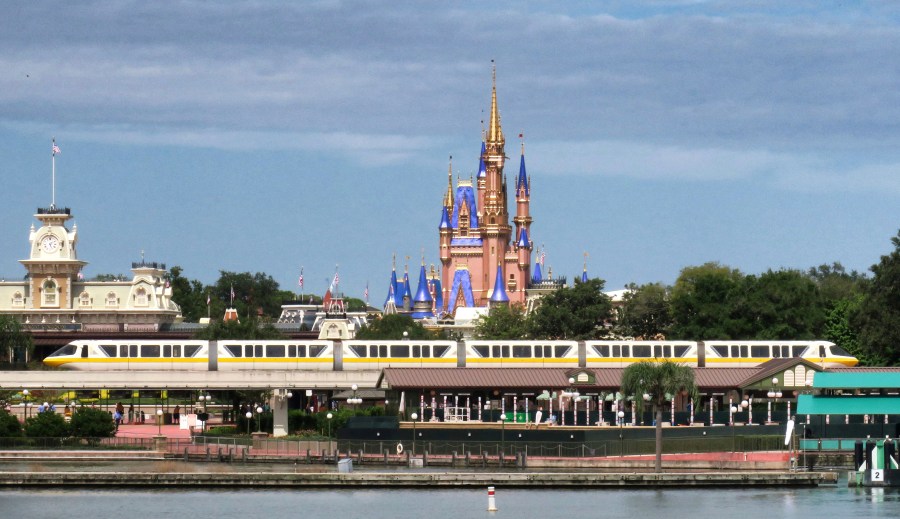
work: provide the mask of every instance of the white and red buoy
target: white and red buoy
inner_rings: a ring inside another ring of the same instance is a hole
[[[488,489],[488,506],[487,511],[496,511],[499,509],[496,507],[495,496],[495,490],[493,486],[489,486]]]

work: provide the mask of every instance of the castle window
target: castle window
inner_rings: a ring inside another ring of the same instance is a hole
[[[58,287],[55,281],[51,279],[47,279],[42,286],[42,306],[58,306]]]
[[[106,300],[106,307],[117,307],[118,305],[118,298],[114,292],[109,292],[106,297],[105,302]]]
[[[79,305],[82,307],[89,307],[91,306],[91,302],[90,295],[86,292],[82,292],[79,297]]]
[[[15,307],[23,307],[24,305],[24,298],[22,293],[18,291],[14,293],[12,301],[12,305]]]

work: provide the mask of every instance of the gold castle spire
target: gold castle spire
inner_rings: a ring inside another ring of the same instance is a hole
[[[448,211],[448,216],[454,205],[453,189],[452,182],[452,154],[449,158],[448,171],[448,187],[447,192],[444,199],[444,205]]]
[[[488,141],[501,143],[505,142],[501,126],[497,101],[496,86],[496,65],[492,59],[492,95],[489,130],[488,135]]]

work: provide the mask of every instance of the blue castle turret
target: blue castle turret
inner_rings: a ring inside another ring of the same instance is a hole
[[[411,315],[414,319],[420,319],[434,317],[433,308],[433,299],[430,293],[428,281],[426,275],[424,261],[420,268],[420,273],[416,295],[413,304],[413,311]]]
[[[490,298],[490,306],[499,305],[509,305],[509,298],[506,292],[504,284],[504,279],[502,267],[498,265],[493,292]]]

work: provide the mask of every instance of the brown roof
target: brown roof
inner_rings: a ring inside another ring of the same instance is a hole
[[[568,387],[568,378],[579,372],[592,372],[595,376],[596,384],[575,384],[580,388],[615,389],[620,387],[623,368],[410,368],[385,368],[375,387],[398,389],[419,389],[426,388],[457,389],[484,388],[488,389],[503,388],[511,389],[558,388]],[[697,389],[740,388],[741,382],[759,372],[759,368],[694,368]]]

